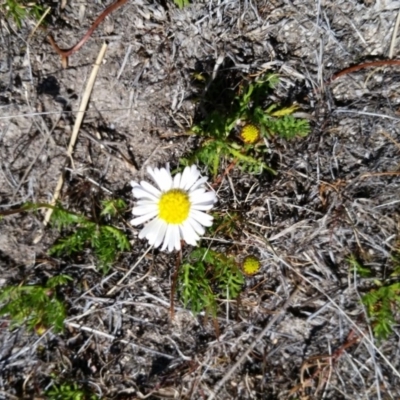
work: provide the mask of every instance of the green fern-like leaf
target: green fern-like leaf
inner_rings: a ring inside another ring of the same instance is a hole
[[[310,131],[310,127],[307,120],[301,119],[296,118],[291,115],[286,115],[280,118],[272,118],[268,120],[265,125],[271,133],[279,136],[287,140],[292,139],[296,137],[304,137],[308,135]]]
[[[66,275],[58,275],[51,278],[50,277],[46,283],[46,287],[50,289],[56,288],[58,286],[67,284],[70,281],[72,281],[72,278],[70,276]]]
[[[308,121],[292,116],[293,112],[298,108],[294,105],[278,109],[277,104],[272,104],[265,111],[265,103],[268,99],[268,95],[278,82],[278,76],[271,74],[255,81],[247,83],[241,86],[236,95],[220,107],[215,107],[204,120],[192,127],[192,133],[196,134],[205,138],[198,149],[192,155],[189,159],[183,162],[189,163],[195,161],[208,167],[213,176],[217,176],[221,160],[236,161],[237,165],[243,170],[252,174],[259,174],[264,171],[275,173],[265,162],[265,155],[254,145],[242,145],[238,148],[233,134],[239,123],[252,124],[259,127],[262,136],[266,137],[276,135],[288,140],[297,137],[306,137],[311,130]],[[262,141],[256,145],[262,145]]]
[[[392,333],[395,322],[394,315],[395,310],[400,306],[400,282],[396,282],[396,283],[385,285],[368,293],[362,297],[362,302],[366,307],[372,323],[374,333],[378,340],[386,339]]]
[[[215,271],[214,274],[214,278],[217,283],[219,288],[226,293],[226,297],[229,299],[233,299],[237,297],[241,290],[244,282],[244,278],[243,275],[234,259],[226,256],[222,254],[215,254],[214,267]]]
[[[70,256],[76,253],[82,252],[86,247],[91,247],[98,258],[99,263],[99,267],[105,274],[111,265],[115,260],[119,251],[126,251],[130,249],[130,245],[127,236],[120,230],[108,224],[96,223],[83,216],[72,213],[59,207],[54,210],[53,217],[53,224],[61,229],[76,229],[72,233],[60,239],[50,248],[49,254],[59,256],[66,255]],[[100,215],[103,219],[117,218],[127,205],[122,199],[102,201],[102,209]]]
[[[0,303],[4,303],[0,310],[0,315],[9,315],[11,319],[11,328],[17,327],[25,324],[29,330],[34,330],[45,329],[53,327],[55,332],[59,332],[63,330],[63,325],[66,315],[65,306],[62,301],[58,299],[56,291],[57,287],[73,279],[68,276],[62,274],[61,276],[50,278],[45,285],[9,286],[0,291]]]
[[[53,209],[53,214],[52,212],[51,222],[54,227],[59,230],[65,229],[70,227],[76,224],[85,224],[88,220],[84,217],[71,212],[64,209],[59,205],[55,206]]]
[[[193,264],[186,263],[182,265],[178,282],[180,295],[185,307],[190,306],[192,312],[196,314],[205,309],[213,315],[215,316],[217,307],[215,297],[213,293],[209,282],[206,277],[206,265],[200,261]]]
[[[75,232],[66,237],[61,239],[54,245],[49,249],[49,254],[52,255],[60,256],[64,254],[71,256],[72,254],[81,252],[85,248],[87,244],[92,238],[96,236],[97,229],[96,224],[92,223],[87,223],[84,227],[77,228]]]
[[[371,270],[367,268],[357,259],[355,255],[350,255],[347,259],[347,261],[354,272],[358,274],[360,276],[365,278],[371,276]]]
[[[43,13],[43,7],[36,3],[38,2],[33,2],[25,0],[5,0],[4,4],[0,4],[0,8],[4,9],[7,17],[12,17],[18,27],[21,28],[23,21],[29,16],[31,16],[38,20],[40,19]]]
[[[104,271],[102,272],[107,272],[108,268],[115,260],[119,251],[128,251],[130,248],[130,244],[126,236],[123,232],[118,229],[111,226],[103,225],[98,230],[97,234],[93,235],[91,244],[100,262],[100,268]]]
[[[72,383],[68,382],[61,382],[59,383],[54,383],[50,388],[45,391],[46,399],[51,400],[99,400],[99,397],[92,393],[88,388],[84,387],[79,387],[76,382]]]
[[[241,291],[244,281],[244,277],[233,258],[218,252],[203,248],[199,248],[193,250],[187,260],[181,268],[178,281],[180,296],[185,306],[189,305],[194,313],[197,313],[204,309],[208,312],[215,316],[217,311],[217,302],[218,298],[235,299]]]
[[[113,218],[117,216],[123,212],[126,207],[126,203],[121,199],[111,199],[113,200],[108,200],[102,201],[102,207],[101,214],[99,215],[103,216]]]
[[[260,174],[265,170],[274,175],[277,173],[265,163],[259,159],[253,157],[249,155],[244,154],[237,150],[232,147],[229,148],[229,153],[238,161],[238,165],[242,167],[242,168],[250,173],[255,174]]]
[[[243,89],[242,93],[235,98],[237,106],[236,110],[237,117],[245,119],[251,112],[251,110],[260,106],[266,98],[271,89],[272,89],[278,84],[279,80],[278,76],[274,74],[269,74],[253,82],[248,83]]]

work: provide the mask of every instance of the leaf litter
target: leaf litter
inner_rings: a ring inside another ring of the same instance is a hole
[[[34,398],[51,382],[50,375],[87,385],[101,398],[210,398],[395,399],[399,397],[398,325],[388,339],[378,344],[373,337],[361,297],[375,287],[374,279],[363,279],[350,268],[347,258],[353,253],[373,272],[375,279],[388,279],[393,267],[392,258],[397,249],[399,216],[398,135],[399,80],[396,66],[359,70],[326,84],[337,71],[364,61],[388,58],[392,40],[397,58],[397,38],[392,38],[399,2],[365,1],[224,1],[196,2],[180,10],[172,4],[133,0],[112,14],[114,28],[111,34],[100,27],[81,50],[70,57],[68,70],[60,69],[59,59],[45,40],[46,32],[38,30],[28,46],[20,39],[28,36],[34,23],[25,22],[17,36],[12,23],[2,22],[0,65],[0,210],[19,207],[24,202],[49,202],[65,159],[64,155],[85,84],[103,39],[110,45],[98,75],[73,156],[74,166],[66,172],[64,199],[80,213],[88,212],[110,192],[132,203],[128,181],[141,178],[147,165],[177,164],[196,144],[196,138],[185,135],[199,112],[196,101],[204,87],[196,87],[195,73],[210,77],[236,75],[245,78],[268,71],[280,74],[280,83],[271,95],[271,102],[282,104],[298,103],[300,112],[310,115],[311,135],[288,142],[281,139],[269,140],[268,147],[277,175],[250,176],[233,167],[217,188],[220,211],[239,214],[230,234],[210,236],[204,243],[217,243],[220,251],[242,259],[255,251],[261,262],[261,272],[247,279],[240,300],[220,305],[217,317],[219,336],[212,318],[194,315],[175,299],[175,318],[170,320],[170,294],[175,265],[175,257],[151,251],[130,271],[146,249],[133,229],[129,232],[133,251],[124,253],[106,277],[97,272],[93,255],[86,251],[75,258],[50,258],[46,252],[59,235],[51,230],[35,245],[36,232],[42,229],[42,215],[28,212],[0,220],[0,285],[40,283],[59,273],[71,275],[79,285],[62,287],[60,295],[67,301],[68,314],[63,335],[49,331],[40,337],[22,329],[0,331],[0,391],[5,398]],[[65,10],[53,9],[50,28],[61,48],[77,41],[103,9],[100,4],[91,4],[80,26],[78,2],[70,1]],[[131,274],[118,289],[107,295],[129,270]],[[2,316],[2,328],[8,328],[8,319]]]

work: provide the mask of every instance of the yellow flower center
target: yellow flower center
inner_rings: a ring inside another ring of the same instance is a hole
[[[252,256],[247,256],[243,262],[242,268],[244,273],[248,275],[253,275],[257,273],[260,269],[260,262],[256,257]]]
[[[241,139],[246,143],[249,144],[253,144],[258,141],[259,137],[259,130],[257,126],[250,124],[246,124],[243,128],[240,134]]]
[[[162,194],[158,204],[159,212],[159,217],[163,220],[169,224],[179,224],[186,220],[189,214],[191,203],[190,203],[188,194],[184,191],[179,189],[172,189]]]

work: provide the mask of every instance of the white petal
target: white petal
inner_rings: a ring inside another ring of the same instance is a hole
[[[201,225],[206,226],[208,227],[212,225],[213,219],[213,217],[203,212],[197,210],[191,209],[189,216],[190,217],[191,217],[201,224]]]
[[[158,198],[152,194],[143,189],[141,186],[140,186],[133,188],[132,192],[135,197],[139,199],[150,199],[156,201],[158,200]]]
[[[192,200],[192,204],[196,205],[197,204],[209,204],[213,205],[216,201],[217,200],[216,195],[215,193],[210,191],[197,196]]]
[[[198,222],[193,218],[189,217],[185,222],[189,223],[197,234],[201,236],[205,233],[205,228]]]
[[[150,213],[158,212],[158,208],[156,204],[152,203],[154,204],[146,205],[141,205],[133,208],[132,210],[132,214],[136,216],[144,215]]]
[[[158,232],[157,237],[154,244],[154,248],[158,248],[162,242],[163,242],[168,225],[168,224],[161,220],[160,221],[161,223],[160,228]]]
[[[130,181],[130,186],[131,184],[132,188],[138,186],[140,186],[138,182],[134,181]]]
[[[193,228],[188,221],[186,221],[180,225],[180,231],[182,239],[187,243],[191,245],[196,246],[197,242],[200,238],[199,237]]]
[[[146,229],[149,225],[149,227],[143,234],[147,239],[150,245],[154,246],[156,248],[159,246],[162,241],[163,240],[166,226],[165,222],[158,218],[149,223],[145,228]]]
[[[194,184],[191,188],[190,190],[193,191],[202,186],[208,179],[208,177],[203,177],[201,178],[196,182]]]
[[[163,244],[161,250],[162,251],[166,250],[166,249],[169,245],[170,239],[171,241],[172,233],[172,227],[174,227],[170,224],[168,224],[167,227]]]
[[[190,167],[185,167],[184,171],[183,171],[180,184],[180,188],[184,188],[185,185],[189,178],[190,172]]]
[[[159,172],[158,168],[151,169],[153,168],[149,167],[148,166],[147,171],[159,188],[161,189],[160,185],[159,184]]]
[[[139,217],[132,219],[130,222],[131,225],[136,226],[141,224],[153,218],[157,215],[157,211],[156,213],[149,213]]]
[[[156,204],[158,203],[153,200],[140,200],[136,201],[136,206],[153,205],[158,205]]]
[[[199,196],[206,192],[206,189],[204,188],[200,188],[193,191],[192,190],[189,192],[189,196],[191,200],[194,200]]]
[[[184,186],[181,183],[181,188],[185,190],[191,190],[192,187],[200,176],[200,172],[197,168],[196,165],[192,165],[190,171],[189,177]]]
[[[154,236],[154,231],[155,231],[157,227],[158,219],[155,219],[151,221],[140,231],[139,236],[140,239],[145,238],[150,242],[151,238]]]
[[[165,169],[166,168],[161,168],[160,171],[160,177],[159,182],[157,182],[160,187],[161,190],[163,191],[167,191],[171,189],[172,187],[173,181],[170,172]]]
[[[145,181],[141,181],[140,183],[143,188],[144,189],[148,192],[156,196],[156,197],[160,197],[161,196],[161,192],[156,188],[152,185]]]
[[[171,252],[175,247],[175,250],[179,251],[181,248],[180,240],[181,238],[179,229],[179,225],[173,225],[172,236],[173,239],[171,245],[172,243],[171,249],[169,246],[169,251]]]
[[[179,173],[174,176],[173,184],[173,188],[180,188],[181,178],[182,174],[180,173]]]

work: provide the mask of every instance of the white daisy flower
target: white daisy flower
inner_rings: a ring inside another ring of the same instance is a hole
[[[204,185],[208,178],[204,177],[200,178],[200,172],[195,165],[184,169],[183,173],[179,173],[173,177],[166,168],[147,168],[149,173],[158,187],[158,189],[145,181],[138,183],[132,180],[133,194],[138,200],[137,205],[132,211],[133,215],[138,216],[129,222],[134,226],[139,225],[149,221],[139,233],[139,238],[146,238],[150,244],[156,248],[163,242],[162,251],[166,249],[171,252],[173,249],[180,250],[181,246],[181,239],[191,245],[196,246],[200,236],[204,234],[205,228],[212,225],[213,217],[203,212],[211,209],[216,201],[216,194],[212,191],[206,191]]]

